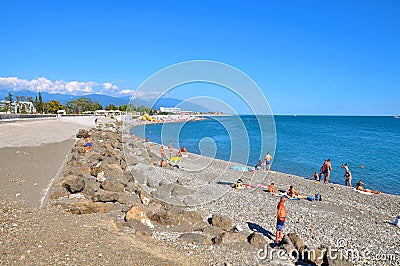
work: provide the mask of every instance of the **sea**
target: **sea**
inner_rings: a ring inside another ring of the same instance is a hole
[[[341,165],[347,163],[353,175],[353,186],[361,179],[365,188],[377,190],[391,194],[400,195],[400,119],[389,116],[278,116],[232,116],[210,117],[201,121],[155,124],[131,128],[131,132],[142,137],[149,137],[150,141],[166,145],[170,143],[176,148],[186,147],[189,152],[255,167],[259,159],[263,159],[268,151],[273,157],[272,170],[300,176],[310,178],[314,172],[319,170],[326,159],[331,159],[333,171],[330,178],[330,182],[344,185],[344,170]]]

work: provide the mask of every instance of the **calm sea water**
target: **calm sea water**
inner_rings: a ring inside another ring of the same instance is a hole
[[[276,139],[272,117],[235,116],[233,117],[221,117],[195,122],[148,125],[144,127],[137,127],[131,130],[135,134],[148,137],[152,141],[166,145],[171,141],[176,148],[186,146],[188,151],[225,160],[229,160],[243,164],[254,166],[258,160],[264,158],[266,152],[271,152],[274,158],[272,166],[273,170],[310,178],[314,172],[319,170],[325,159],[330,158],[332,163],[333,170],[330,182],[344,184],[344,170],[340,168],[342,163],[348,163],[353,175],[353,186],[361,179],[365,182],[365,187],[382,191],[388,193],[399,195],[400,179],[400,120],[392,117],[366,117],[358,116],[354,117],[336,116],[275,116]]]

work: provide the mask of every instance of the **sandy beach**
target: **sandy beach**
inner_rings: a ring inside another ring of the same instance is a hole
[[[139,239],[134,239],[121,232],[110,217],[105,214],[78,216],[65,213],[59,208],[47,207],[40,209],[41,201],[64,165],[76,140],[75,136],[79,129],[94,127],[94,118],[78,118],[69,117],[61,119],[38,120],[30,121],[17,121],[0,123],[0,170],[0,260],[2,265],[96,265],[100,264],[107,265],[130,265],[134,264],[147,265],[181,265],[187,263],[195,265],[202,265],[199,258],[189,258],[175,250],[160,246],[155,247],[153,242],[146,243]],[[166,254],[175,254],[172,257]],[[101,119],[105,122],[111,120]]]

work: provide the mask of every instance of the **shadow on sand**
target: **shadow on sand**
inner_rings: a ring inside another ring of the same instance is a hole
[[[251,231],[255,231],[262,234],[267,237],[271,240],[274,240],[274,237],[275,235],[271,233],[271,232],[256,224],[255,223],[247,222],[247,224],[249,228]]]

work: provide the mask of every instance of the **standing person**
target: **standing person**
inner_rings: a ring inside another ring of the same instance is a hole
[[[160,154],[161,158],[165,158],[165,151],[163,145],[161,145],[160,150]]]
[[[172,142],[170,141],[168,148],[169,148],[170,154],[170,160],[172,158],[172,154],[173,150]]]
[[[286,199],[285,197],[281,197],[277,207],[277,216],[276,233],[276,237],[275,242],[277,245],[281,241],[283,237],[283,233],[282,233],[285,221],[286,221],[286,216],[287,214],[286,209],[284,204]]]
[[[352,177],[351,170],[350,172],[347,162],[346,164],[342,164],[342,168],[346,169],[345,170],[345,185],[351,187],[352,187]]]
[[[330,175],[330,174],[332,170],[330,159],[327,159],[324,163],[321,168],[320,179],[320,181],[323,173],[324,175],[324,182],[325,184],[328,183]]]
[[[85,146],[85,153],[90,152],[93,145],[93,142],[91,134],[89,134],[87,138],[85,138],[86,143]]]
[[[264,160],[265,162],[265,171],[269,172],[272,161],[272,157],[269,153],[268,151],[267,153]]]

